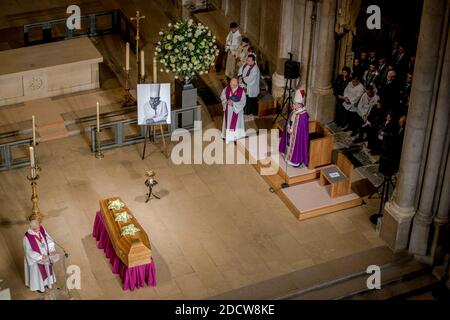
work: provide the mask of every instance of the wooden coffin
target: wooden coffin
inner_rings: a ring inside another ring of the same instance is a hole
[[[108,205],[109,201],[116,200],[118,199],[123,202],[119,197],[113,197],[104,200],[100,200],[100,211],[106,228],[113,246],[116,254],[125,265],[129,267],[134,267],[150,263],[152,254],[150,242],[148,237],[144,230],[126,205],[121,210],[108,209]],[[121,236],[121,228],[130,224],[134,224],[136,228],[141,230],[133,236],[129,235],[125,236]],[[128,212],[132,217],[127,223],[117,222],[115,220],[115,213],[124,211]]]

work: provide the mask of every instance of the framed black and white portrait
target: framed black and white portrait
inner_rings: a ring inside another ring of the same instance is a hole
[[[163,83],[161,84],[138,84],[137,89],[138,125],[171,124],[171,92],[169,83]]]

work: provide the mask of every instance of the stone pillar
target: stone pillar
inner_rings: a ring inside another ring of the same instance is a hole
[[[311,119],[316,120],[324,124],[333,121],[335,108],[335,99],[332,86],[335,54],[335,33],[336,11],[336,0],[324,0],[319,3],[318,28],[318,37],[314,52],[315,62],[312,70],[313,72],[312,78],[313,82],[312,92],[307,95],[307,108]]]
[[[408,113],[408,117],[395,195],[385,206],[385,214],[382,220],[380,235],[392,250],[398,251],[407,249],[412,218],[415,214],[415,204],[417,187],[424,148],[428,123],[428,116],[433,110],[432,102],[437,66],[439,59],[442,29],[446,5],[446,0],[424,0],[420,31],[417,51],[415,71]]]
[[[434,230],[433,239],[431,247],[431,257],[436,259],[437,255],[437,248],[442,228],[449,222],[450,206],[450,152],[448,152],[445,172],[442,186],[439,199],[439,205],[436,214],[434,218]]]
[[[283,96],[284,89],[286,84],[284,76],[284,63],[289,57],[288,53],[292,51],[292,41],[294,22],[294,0],[282,0],[281,9],[281,17],[279,33],[278,58],[276,64],[276,70],[272,77],[272,93],[275,98],[279,98]]]
[[[411,253],[421,256],[425,256],[427,254],[429,234],[433,215],[433,205],[438,182],[438,176],[440,171],[441,160],[445,166],[446,155],[442,153],[448,148],[446,148],[449,119],[450,83],[450,32],[447,36],[447,42],[441,77],[439,83],[439,90],[432,128],[431,136],[422,188],[419,205],[413,224],[409,249]]]

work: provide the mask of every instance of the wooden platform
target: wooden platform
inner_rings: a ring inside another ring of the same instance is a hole
[[[305,182],[314,180],[319,178],[321,168],[310,169],[307,167],[297,168],[287,165],[282,155],[278,153],[278,147],[279,143],[272,144],[269,137],[267,140],[267,135],[255,135],[239,140],[237,143],[237,147],[241,152],[245,153],[246,158],[250,164],[254,165],[258,172],[261,174],[261,169],[270,167],[272,161],[278,168],[277,173],[283,182],[287,177],[287,183],[290,185],[294,185]],[[268,142],[266,146],[262,146],[266,140]]]
[[[318,181],[309,182],[284,189],[279,189],[277,193],[281,199],[289,208],[294,215],[300,220],[306,219],[358,206],[362,204],[362,199],[357,194],[353,193],[343,196],[332,198],[330,194],[330,186],[321,186]]]
[[[261,175],[263,178],[297,218],[302,220],[358,206],[362,204],[362,200],[358,195],[353,192],[344,196],[332,198],[330,190],[331,185],[321,186],[319,182],[320,170],[330,166],[325,166],[321,168],[310,169],[306,167],[302,168],[294,168],[288,165],[286,171],[286,164],[282,156],[278,154],[278,143],[272,145],[265,135],[260,136],[254,135],[237,141],[237,149],[244,153],[248,162],[254,166],[257,171],[261,174],[263,169],[278,166],[278,173],[271,175]],[[284,182],[287,174],[287,181],[290,187],[284,189],[281,187]],[[267,145],[262,147],[264,141],[268,141]]]

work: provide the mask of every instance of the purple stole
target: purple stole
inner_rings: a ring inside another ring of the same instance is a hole
[[[41,252],[35,236],[26,232],[25,235],[27,238],[33,251],[37,252],[37,253],[41,254]],[[38,265],[42,278],[45,282],[48,276],[44,265],[38,263]],[[47,250],[49,250],[46,235],[44,228],[40,225],[40,232],[47,246]],[[49,269],[51,274],[53,274],[52,266],[50,265]]]
[[[236,97],[237,101],[240,101],[242,97],[243,92],[244,92],[243,88],[239,87],[237,88],[235,93],[232,92],[232,90],[231,86],[227,86],[225,94],[226,95],[226,99],[229,100],[231,96],[232,97]],[[236,128],[236,126],[238,118],[238,114],[234,112],[233,111],[229,130],[234,131]],[[228,103],[225,112],[225,127],[227,127],[228,123]]]

